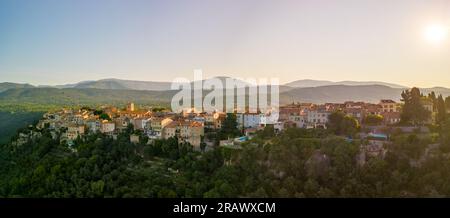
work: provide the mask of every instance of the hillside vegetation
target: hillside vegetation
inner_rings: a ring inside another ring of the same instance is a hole
[[[9,111],[0,111],[0,144],[3,144],[8,142],[10,138],[10,137],[14,135],[18,129],[25,127],[28,125],[32,124],[36,121],[42,118],[43,112],[31,111],[26,112],[26,111],[11,112]]]
[[[428,149],[431,138],[412,135],[396,135],[385,158],[372,158],[364,165],[359,165],[356,158],[359,151],[358,141],[351,142],[323,130],[290,129],[277,136],[269,134],[270,130],[259,133],[257,137],[242,146],[242,150],[219,148],[203,153],[194,151],[188,144],[179,144],[173,139],[156,141],[152,144],[146,144],[146,139],[136,145],[129,142],[129,135],[133,133],[131,128],[121,134],[116,141],[102,135],[91,135],[82,140],[76,141],[74,146],[75,152],[57,140],[52,140],[49,132],[43,131],[43,136],[30,141],[22,146],[7,145],[0,148],[0,175],[0,196],[7,197],[194,197],[385,197],[435,197],[450,196],[450,169],[448,132],[448,125],[442,135],[439,148],[432,151]]]
[[[31,88],[29,89],[10,89],[1,93],[0,94],[0,104],[11,104],[15,103],[19,105],[23,103],[30,103],[48,105],[59,105],[63,106],[84,105],[116,104],[125,104],[128,102],[132,101],[139,104],[158,104],[170,102],[171,97],[175,91],[149,91],[127,90],[116,90],[94,89],[75,89],[69,88],[65,89],[49,88]]]

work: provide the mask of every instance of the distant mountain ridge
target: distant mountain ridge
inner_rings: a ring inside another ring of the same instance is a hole
[[[58,104],[85,104],[125,102],[132,101],[139,102],[145,104],[156,102],[161,103],[170,103],[172,96],[179,91],[171,90],[171,82],[134,81],[130,80],[108,79],[94,81],[85,81],[74,84],[69,84],[50,87],[48,86],[34,86],[27,84],[5,83],[0,83],[0,102],[17,103]],[[401,92],[408,88],[400,85],[381,82],[356,82],[350,81],[334,82],[318,80],[299,80],[279,86],[280,96],[280,103],[285,104],[295,102],[303,102],[320,103],[335,102],[354,101],[377,102],[381,99],[390,99],[399,101]],[[442,87],[436,87],[434,88],[421,88],[422,93],[427,94],[433,91],[437,94],[441,94],[445,97],[450,95],[450,89]],[[230,77],[216,77],[223,82]],[[192,81],[190,86],[193,87]]]
[[[375,85],[380,85],[387,86],[393,88],[407,88],[409,87],[397,84],[375,81],[345,81],[335,82],[323,80],[314,80],[306,79],[304,80],[299,80],[291,82],[285,84],[285,86],[295,87],[296,88],[317,87],[324,86],[341,85],[354,86]]]
[[[80,89],[85,88],[104,89],[121,90],[139,90],[158,91],[171,90],[172,82],[162,82],[146,81],[126,80],[116,79],[112,78],[110,79],[104,79],[93,81],[83,81],[75,84],[71,84],[52,86],[55,88],[76,88]],[[202,82],[210,81],[212,79],[219,79],[224,85],[226,80],[227,79],[234,79],[229,77],[215,77],[211,78],[202,80]],[[247,82],[240,80],[235,79],[239,82],[243,84],[248,84]],[[194,82],[189,83],[193,89],[194,86]]]
[[[332,85],[330,86],[306,87],[289,90],[280,94],[280,102],[283,103],[302,102],[317,103],[341,103],[347,101],[361,101],[375,103],[379,102],[382,99],[391,99],[399,102],[401,93],[405,89],[399,89],[381,85],[362,85],[358,86],[338,85]]]
[[[69,84],[65,85],[55,86],[57,88],[87,88],[102,89],[125,90],[149,90],[153,91],[170,90],[171,82],[164,82],[142,81],[129,80],[111,79],[101,79],[103,80],[91,81],[84,81],[74,84]]]
[[[178,91],[174,90],[164,91],[130,90],[95,89],[89,88],[78,89],[74,88],[19,88],[15,89],[10,89],[0,93],[0,103],[5,102],[15,104],[25,103],[57,105],[87,105],[110,104],[123,104],[132,101],[143,104],[150,104],[154,103],[157,104],[170,102],[171,98]]]
[[[132,101],[141,104],[170,104],[172,97],[179,91],[175,90],[152,91],[146,90],[129,90],[107,89],[77,88],[12,88],[0,93],[0,104],[3,102],[8,104],[25,103],[41,104],[64,105],[90,105],[124,103]],[[329,103],[336,103],[348,101],[360,101],[376,103],[383,99],[391,99],[399,102],[401,92],[406,89],[398,89],[380,85],[368,85],[356,86],[335,85],[329,86],[285,89],[285,91],[280,91],[280,104],[288,104],[294,102]],[[425,95],[434,90],[437,94],[441,94],[445,97],[450,95],[450,89],[444,89],[440,88],[438,92],[433,89],[421,89]]]
[[[54,85],[55,86],[44,85],[36,86],[40,88],[83,88],[106,89],[129,90],[144,90],[157,91],[170,90],[172,82],[141,81],[137,80],[127,80],[111,78],[107,79],[84,81],[72,84]],[[315,87],[339,85],[354,86],[377,85],[387,86],[393,88],[398,88],[405,89],[410,87],[398,84],[376,81],[341,81],[337,82],[322,80],[302,79],[279,85],[284,90],[296,88],[302,88]],[[28,88],[35,87],[29,84],[7,83],[11,86],[2,89],[2,84],[8,84],[6,83],[0,83],[0,92],[10,88],[19,88],[24,85]],[[223,77],[215,77],[203,80],[203,82],[216,78],[220,80],[224,83],[225,80],[232,77],[221,76]],[[445,90],[449,88],[441,87],[427,88],[428,89],[443,89]],[[248,84],[245,80],[235,80]],[[191,86],[193,86],[193,82],[191,82]],[[17,84],[17,87],[13,86]]]
[[[2,82],[4,83],[0,83],[0,92],[7,91],[5,90],[16,88],[33,88],[35,87],[29,84],[12,83],[10,82]]]
[[[107,89],[130,90],[147,90],[154,91],[171,90],[171,82],[138,81],[136,80],[126,80],[110,78],[111,79],[104,79],[92,81],[84,81],[77,83],[73,84],[57,85],[52,87],[59,88],[84,88]],[[324,80],[317,80],[306,79],[302,80],[299,80],[280,85],[284,91],[285,90],[295,88],[319,87],[321,86],[344,85],[352,86],[375,85],[380,85],[387,86],[393,88],[408,88],[407,86],[391,83],[375,81],[345,81],[335,82]],[[219,79],[225,84],[224,82],[228,77],[212,77]],[[237,80],[243,83],[248,84],[247,81]],[[204,79],[203,82],[210,80],[211,78],[207,79]],[[193,87],[193,82],[191,82],[191,86]]]

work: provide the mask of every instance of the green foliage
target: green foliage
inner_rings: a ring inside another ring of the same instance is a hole
[[[111,120],[110,116],[108,114],[104,113],[103,113],[99,115],[99,118],[103,120]]]
[[[431,113],[425,109],[422,103],[424,99],[418,88],[412,88],[411,90],[407,90],[402,92],[401,97],[402,95],[402,99],[401,99],[404,103],[403,109],[402,110],[401,119],[403,123],[410,123],[414,125],[421,124],[422,124],[430,118]]]
[[[364,118],[363,123],[366,125],[379,125],[383,123],[383,116],[379,115],[374,115],[370,114],[368,115]]]
[[[166,110],[166,108],[164,107],[154,107],[153,109],[152,107],[152,112],[160,112]]]
[[[261,138],[265,139],[269,139],[275,136],[275,132],[274,127],[273,125],[266,125],[262,131],[257,132],[257,135]]]
[[[61,109],[61,106],[57,105],[49,104],[40,104],[25,102],[14,102],[4,101],[0,100],[0,111],[13,112],[42,112],[53,111]]]
[[[440,94],[436,101],[436,108],[437,112],[436,117],[436,122],[437,124],[441,124],[446,121],[447,116],[447,112],[444,99],[443,98]]]
[[[447,119],[446,122],[442,123],[440,132],[441,138],[440,136],[441,142],[440,140],[441,145],[440,147],[443,152],[450,152],[450,119]]]
[[[1,148],[1,160],[2,165],[0,181],[0,196],[47,197],[176,197],[184,194],[184,189],[178,193],[175,183],[178,177],[174,170],[169,170],[170,167],[183,169],[188,166],[184,164],[192,165],[197,161],[190,145],[179,145],[172,140],[165,141],[154,146],[160,146],[158,155],[171,159],[162,159],[154,157],[143,159],[141,151],[146,151],[150,153],[144,144],[129,144],[129,134],[122,134],[115,140],[100,134],[87,136],[72,147],[78,152],[73,152],[64,144],[52,139],[48,132],[44,131],[43,136],[36,140],[32,140],[21,146],[6,145]],[[212,161],[201,159],[206,162],[213,163]],[[153,159],[152,164],[148,162]]]
[[[447,111],[450,111],[450,96],[449,96],[445,98],[445,103]]]
[[[222,123],[221,129],[219,132],[219,138],[222,140],[224,140],[229,138],[233,138],[240,135],[241,133],[239,129],[238,128],[238,124],[236,119],[236,115],[233,113],[227,113],[225,120]]]
[[[0,83],[0,92],[1,92],[5,91],[9,89],[22,88],[33,88],[34,86],[27,84],[10,83],[8,82],[4,82]]]
[[[428,94],[428,98],[433,104],[433,111],[436,111],[437,107],[437,97],[435,92],[433,90],[432,92]]]
[[[390,147],[394,152],[399,154],[403,154],[410,158],[415,159],[416,159],[420,158],[429,142],[427,139],[419,138],[417,134],[412,134],[410,135],[402,135],[398,136],[393,139],[393,143]]]
[[[7,143],[10,139],[16,132],[19,129],[26,126],[34,123],[42,117],[43,113],[44,112],[32,112],[20,111],[16,112],[4,111],[0,111],[0,144],[2,144]]]
[[[100,115],[104,114],[103,110],[96,110],[92,113],[95,115]]]
[[[329,117],[329,121],[327,125],[328,127],[334,134],[339,135],[353,136],[357,131],[359,129],[359,125],[358,121],[354,118],[350,116],[344,115],[346,114],[340,111],[337,111],[332,113]]]
[[[125,105],[131,101],[135,102],[137,104],[150,105],[159,105],[166,106],[170,104],[170,101],[173,95],[177,91],[150,91],[128,90],[118,90],[96,89],[88,88],[84,89],[66,88],[62,89],[54,88],[32,88],[28,89],[9,89],[0,93],[0,105],[5,104],[18,105],[23,104],[46,105],[67,106],[77,106],[81,105],[98,106],[106,104],[121,105]]]
[[[85,197],[151,197],[155,198],[192,197],[216,198],[221,197],[433,197],[450,196],[450,160],[448,156],[450,145],[450,121],[445,121],[440,128],[439,148],[434,150],[429,147],[435,141],[427,134],[397,134],[391,137],[393,142],[385,146],[389,149],[384,157],[370,157],[364,165],[358,164],[357,158],[360,153],[360,143],[357,139],[350,142],[343,137],[337,136],[328,130],[290,128],[276,135],[270,126],[256,135],[253,139],[243,144],[240,150],[219,147],[205,152],[195,152],[190,144],[178,144],[178,139],[156,140],[134,144],[129,141],[130,134],[141,134],[132,130],[132,125],[115,139],[102,134],[89,134],[75,141],[72,149],[52,137],[48,129],[41,131],[42,136],[31,140],[20,146],[7,144],[0,147],[0,197],[55,197],[62,198]],[[332,127],[344,134],[355,126],[354,121],[347,123],[345,116],[335,113]]]

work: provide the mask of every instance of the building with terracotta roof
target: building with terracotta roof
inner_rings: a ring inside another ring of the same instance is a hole
[[[392,100],[386,99],[382,99],[379,104],[381,107],[382,112],[400,112],[400,104]]]
[[[135,106],[133,102],[131,102],[127,104],[126,110],[131,112],[135,111]]]
[[[401,120],[401,113],[399,112],[382,112],[381,114],[383,117],[383,123],[386,125],[391,125],[399,123]]]
[[[173,137],[177,137],[180,144],[181,143],[187,143],[191,144],[195,148],[200,148],[201,140],[204,135],[204,127],[203,123],[190,120],[176,120],[178,121],[173,121],[164,127],[162,133],[162,138],[167,139]]]
[[[72,124],[73,125],[69,125],[67,130],[66,135],[68,140],[73,140],[77,139],[77,138],[85,133],[85,129],[84,125],[80,125]]]
[[[177,121],[172,121],[172,122],[165,126],[162,132],[162,138],[165,139],[169,139],[169,138],[178,136],[179,130],[179,122]]]

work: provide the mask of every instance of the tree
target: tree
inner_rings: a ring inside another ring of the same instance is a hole
[[[328,129],[336,134],[339,134],[341,131],[341,124],[345,115],[342,111],[337,111],[335,112],[334,112],[329,115],[327,127]]]
[[[94,113],[94,115],[99,115],[103,114],[103,110],[95,110]]]
[[[383,121],[383,116],[379,115],[374,115],[370,114],[368,115],[364,118],[363,123],[367,125],[380,125]]]
[[[205,151],[205,150],[207,146],[207,143],[206,145],[204,138],[206,137],[202,136],[201,135],[201,140],[200,147],[201,151]]]
[[[235,137],[240,135],[240,132],[238,128],[237,129],[238,124],[237,122],[236,115],[233,113],[227,113],[225,120],[222,122],[222,126],[219,134],[219,138],[223,140],[226,139]]]
[[[164,107],[154,107],[153,109],[152,107],[152,112],[161,112],[167,109]]]
[[[330,129],[334,134],[339,135],[345,135],[350,136],[354,135],[357,131],[359,127],[359,125],[358,121],[354,118],[350,116],[344,115],[346,114],[341,111],[336,111],[329,115],[329,121],[327,125],[328,129]]]
[[[448,97],[447,96],[445,100],[446,110],[450,110],[450,96],[449,96]]]
[[[437,102],[436,105],[437,112],[436,117],[436,123],[441,124],[446,121],[446,109],[444,100],[442,96],[443,95],[439,95],[439,96],[436,102]]]
[[[441,124],[441,130],[440,134],[441,138],[441,144],[440,149],[444,151],[445,152],[450,152],[450,119]]]
[[[423,99],[419,89],[414,87],[410,90],[403,91],[401,95],[402,97],[401,101],[405,103],[402,110],[401,117],[402,122],[406,123],[410,123],[414,125],[421,124],[422,124],[427,120],[428,120],[431,114],[430,112],[426,110],[424,106],[422,105],[422,101]]]
[[[99,115],[99,118],[103,120],[111,120],[110,116],[108,114],[104,113],[103,113]]]
[[[275,132],[274,125],[266,125],[262,131],[258,132],[258,135],[262,138],[271,138],[275,136]]]
[[[345,116],[341,127],[343,132],[342,134],[344,134],[348,136],[352,136],[357,133],[359,128],[359,124],[357,120],[357,119],[354,118],[350,116]]]
[[[103,192],[105,184],[104,183],[102,180],[98,180],[100,181],[92,182],[91,183],[91,189],[95,196],[98,197],[103,196]]]
[[[430,94],[429,92],[428,98],[433,104],[433,110],[436,111],[437,109],[437,99],[436,95],[434,91],[433,90]]]

